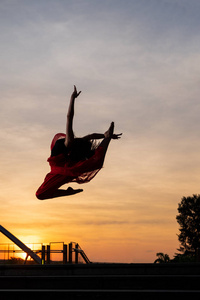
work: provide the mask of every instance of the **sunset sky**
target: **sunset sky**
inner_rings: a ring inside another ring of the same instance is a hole
[[[195,0],[12,0],[0,0],[0,84],[1,88],[0,131],[1,146],[0,151],[1,166],[0,175],[0,224],[13,233],[25,243],[78,242],[92,262],[154,262],[157,252],[168,253],[171,259],[179,246],[178,238],[177,209],[182,197],[200,193],[200,1]],[[73,183],[72,188],[83,188],[84,192],[73,196],[43,201],[39,201],[34,195],[49,170],[47,159],[50,153],[51,138],[58,132],[65,132],[66,113],[74,83],[82,92],[76,103],[74,125],[75,135],[81,136],[94,132],[105,133],[111,121],[115,121],[115,133],[123,132],[122,138],[111,142],[102,171],[89,183],[81,186]],[[10,241],[0,234],[0,244]]]

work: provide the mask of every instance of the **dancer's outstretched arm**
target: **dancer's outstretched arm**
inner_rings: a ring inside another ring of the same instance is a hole
[[[74,90],[71,96],[70,101],[70,102],[67,115],[66,132],[65,145],[66,147],[70,145],[73,141],[74,139],[73,126],[74,108],[74,104],[75,100],[79,95],[81,92],[82,91],[77,92],[76,86],[74,84]]]

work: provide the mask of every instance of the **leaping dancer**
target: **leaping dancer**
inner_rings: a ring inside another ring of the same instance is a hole
[[[81,91],[78,93],[75,85],[74,90],[71,96],[70,102],[67,115],[66,133],[59,133],[54,136],[51,145],[51,154],[48,160],[51,170],[46,176],[43,183],[36,192],[36,197],[41,200],[49,199],[64,196],[72,195],[84,191],[81,189],[74,189],[70,187],[66,189],[59,189],[63,185],[70,182],[76,182],[80,184],[90,182],[103,166],[106,153],[111,139],[119,139],[122,134],[114,134],[114,122],[112,122],[108,130],[104,134],[98,133],[89,134],[81,138],[76,138],[73,131],[74,104],[76,98],[80,95]],[[103,139],[97,147],[95,140],[99,139]]]

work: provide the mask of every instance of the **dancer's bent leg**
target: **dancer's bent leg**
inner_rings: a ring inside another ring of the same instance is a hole
[[[40,187],[38,189],[36,193],[36,197],[40,200],[44,200],[54,198],[63,196],[67,196],[75,194],[83,191],[84,190],[80,189],[75,190],[70,187],[66,190],[62,189],[59,188],[63,185],[66,184],[66,178],[59,174],[55,175],[48,173],[44,181]]]

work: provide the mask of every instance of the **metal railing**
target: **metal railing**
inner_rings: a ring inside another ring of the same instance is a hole
[[[63,242],[52,242],[48,245],[40,244],[40,249],[35,250],[31,249],[31,253],[35,253],[40,259],[42,264],[66,264],[70,264],[87,263],[85,264],[91,263],[89,259],[85,253],[81,248],[78,243],[74,242],[67,244]],[[0,263],[7,262],[7,263],[11,262],[13,258],[20,258],[24,252],[26,254],[26,258],[20,260],[24,261],[24,265],[28,262],[32,261],[32,257],[30,257],[28,252],[25,252],[13,243],[4,243],[0,245]],[[57,245],[59,244],[62,246],[54,248],[56,244]],[[30,243],[32,246],[37,244]],[[29,249],[31,248],[26,247]],[[29,261],[28,259],[29,256]]]

